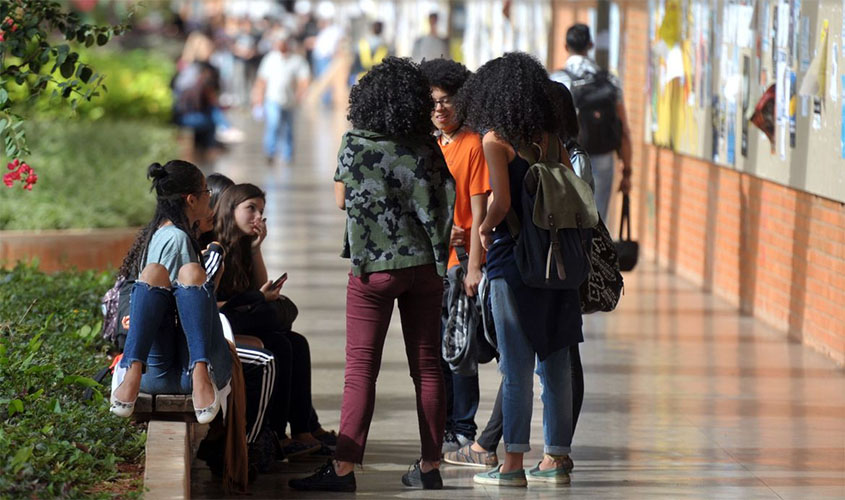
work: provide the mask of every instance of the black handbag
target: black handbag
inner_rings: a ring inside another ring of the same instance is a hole
[[[629,196],[625,193],[623,199],[619,231],[619,240],[614,242],[619,261],[619,266],[621,271],[631,271],[636,265],[638,260],[639,246],[638,242],[631,240],[630,202]],[[627,224],[627,237],[623,240],[623,229]]]
[[[614,243],[605,224],[601,219],[593,231],[590,254],[591,270],[588,277],[581,286],[579,291],[581,308],[581,313],[608,312],[614,310],[620,299],[624,284]]]

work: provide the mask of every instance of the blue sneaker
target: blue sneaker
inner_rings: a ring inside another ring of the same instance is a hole
[[[501,472],[502,465],[488,471],[476,474],[473,479],[475,483],[499,486],[524,487],[527,485],[525,470],[521,469],[506,473]]]
[[[565,465],[557,468],[546,470],[540,470],[538,462],[537,466],[531,469],[527,472],[526,477],[529,482],[539,482],[557,484],[570,484],[571,480],[570,476]]]

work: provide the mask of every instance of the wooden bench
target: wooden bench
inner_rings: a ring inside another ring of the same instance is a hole
[[[148,422],[144,481],[145,499],[190,499],[190,474],[194,446],[202,437],[200,427],[196,420],[191,395],[153,395],[142,393],[137,397],[133,420],[140,422]]]

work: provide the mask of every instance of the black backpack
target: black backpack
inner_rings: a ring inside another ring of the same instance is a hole
[[[578,112],[580,131],[579,142],[590,155],[604,154],[619,150],[622,139],[622,124],[617,112],[618,91],[615,85],[611,80],[608,72],[603,70],[596,73],[588,73],[579,78],[567,70],[563,70],[571,79],[570,89]]]

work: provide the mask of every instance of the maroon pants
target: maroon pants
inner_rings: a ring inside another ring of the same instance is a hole
[[[410,371],[414,383],[423,460],[440,461],[445,419],[445,397],[440,361],[440,319],[443,288],[442,278],[437,275],[433,264],[402,269],[371,273],[357,278],[350,273],[347,291],[347,336],[345,378],[339,437],[337,443],[336,460],[362,464],[368,433],[374,410],[376,380],[379,372],[384,344],[394,305],[394,301],[398,300],[403,334]]]

